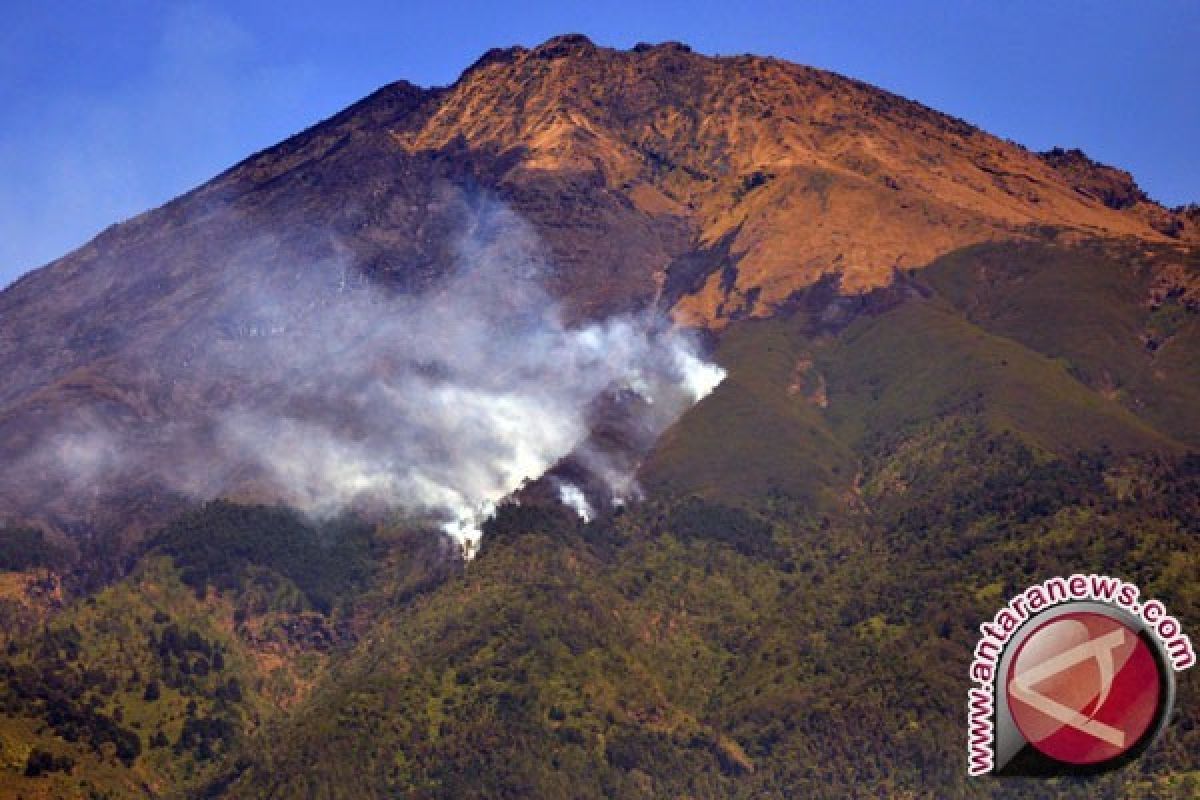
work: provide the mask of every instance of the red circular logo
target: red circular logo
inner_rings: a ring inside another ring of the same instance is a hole
[[[1077,766],[1095,764],[1119,757],[1137,745],[1156,720],[1160,706],[1160,667],[1154,655],[1139,634],[1115,618],[1093,612],[1073,612],[1056,617],[1036,629],[1022,642],[1009,667],[1006,686],[1010,715],[1024,738],[1047,757]]]

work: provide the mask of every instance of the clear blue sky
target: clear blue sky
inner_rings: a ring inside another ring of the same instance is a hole
[[[485,50],[494,46],[537,43],[557,33],[584,32],[599,44],[627,48],[640,41],[682,40],[702,53],[765,53],[857,77],[936,107],[1030,147],[1079,146],[1095,158],[1130,169],[1150,195],[1170,205],[1200,200],[1200,3],[1183,0],[1040,2],[728,2],[404,2],[170,2],[166,0],[57,1],[3,0],[0,31],[0,284],[77,246],[108,225],[166,201],[250,154],[327,116],[388,81],[403,78],[425,86],[450,83]]]

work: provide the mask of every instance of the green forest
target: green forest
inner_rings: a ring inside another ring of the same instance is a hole
[[[1198,314],[1175,297],[1156,307],[1141,305],[1146,274],[1131,253],[1045,244],[983,245],[954,254],[837,318],[824,308],[737,323],[722,335],[714,356],[730,371],[725,382],[665,434],[640,471],[645,497],[584,522],[553,500],[504,504],[486,524],[480,554],[467,564],[456,558],[428,520],[401,515],[314,520],[287,509],[219,501],[192,507],[136,546],[123,573],[99,588],[49,598],[5,591],[0,629],[0,797],[524,798],[737,798],[854,797],[1189,798],[1200,796],[1200,685],[1196,670],[1180,673],[1176,716],[1147,755],[1117,772],[1086,779],[996,780],[966,778],[965,725],[968,662],[981,623],[1020,589],[1055,575],[1097,571],[1133,582],[1186,624],[1200,624],[1200,385],[1157,387],[1154,360],[1200,358]],[[71,555],[33,530],[0,530],[0,569],[22,587],[69,572]],[[1009,298],[1068,280],[1107,321],[1087,336],[1070,317]],[[1136,341],[1147,330],[1155,347],[1108,343]]]

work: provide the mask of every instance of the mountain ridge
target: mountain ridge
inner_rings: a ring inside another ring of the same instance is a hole
[[[401,294],[425,291],[453,268],[453,238],[467,212],[446,194],[448,186],[489,193],[529,223],[548,255],[548,289],[575,322],[660,306],[681,325],[721,331],[732,321],[784,313],[798,294],[832,277],[843,294],[861,294],[891,283],[897,270],[921,267],[943,254],[982,241],[1035,238],[1048,225],[1065,241],[1093,236],[1130,237],[1156,247],[1186,246],[1197,233],[1194,224],[1151,203],[1126,176],[1068,152],[1048,160],[951,117],[852,79],[770,58],[700,56],[681,44],[640,45],[626,52],[597,46],[577,34],[537,45],[489,51],[448,87],[425,89],[403,81],[391,83],[322,122],[257,153],[163,206],[108,229],[80,249],[26,276],[0,294],[0,368],[10,377],[0,389],[0,441],[10,462],[19,464],[40,439],[85,420],[127,431],[170,422],[186,427],[210,403],[235,401],[238,389],[212,382],[215,353],[250,347],[243,337],[260,325],[242,299],[266,286],[288,286],[303,274],[319,294],[295,302],[322,302],[319,293],[373,286]],[[10,507],[37,510],[42,523],[56,529],[99,509],[62,485],[49,494],[10,482],[0,490]],[[1174,239],[1153,227],[1165,213]]]

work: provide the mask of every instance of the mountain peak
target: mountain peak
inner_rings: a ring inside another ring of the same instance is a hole
[[[492,164],[504,153],[503,168],[491,176],[511,198],[553,182],[589,196],[585,205],[630,204],[644,222],[681,228],[691,247],[707,252],[715,264],[717,242],[727,242],[727,270],[700,271],[671,267],[678,253],[654,255],[654,265],[679,320],[718,328],[734,317],[770,315],[795,292],[833,274],[846,292],[868,291],[890,282],[895,267],[917,267],[956,247],[997,238],[1021,237],[1046,226],[1153,240],[1186,239],[1196,228],[1147,199],[1128,175],[1070,154],[1040,156],[943,113],[856,80],[776,59],[756,57],[718,58],[696,54],[682,42],[638,43],[630,51],[599,47],[585,36],[567,33],[534,47],[490,51],[446,93],[420,125],[396,133],[412,152],[467,151]],[[555,253],[564,264],[579,263],[578,249],[565,248]],[[623,227],[608,240],[611,246],[630,235]]]
[[[637,53],[641,53],[658,50],[659,51],[671,51],[683,53],[692,53],[693,51],[691,47],[684,43],[674,40],[654,44],[643,42],[636,43],[631,52]]]
[[[1096,198],[1110,208],[1122,210],[1149,199],[1129,172],[1093,160],[1078,148],[1067,149],[1056,147],[1041,153],[1040,157],[1070,180],[1073,186],[1080,192]]]
[[[594,52],[598,48],[587,35],[576,33],[569,33],[552,37],[533,49],[532,53],[537,57],[550,59],[570,55]]]

